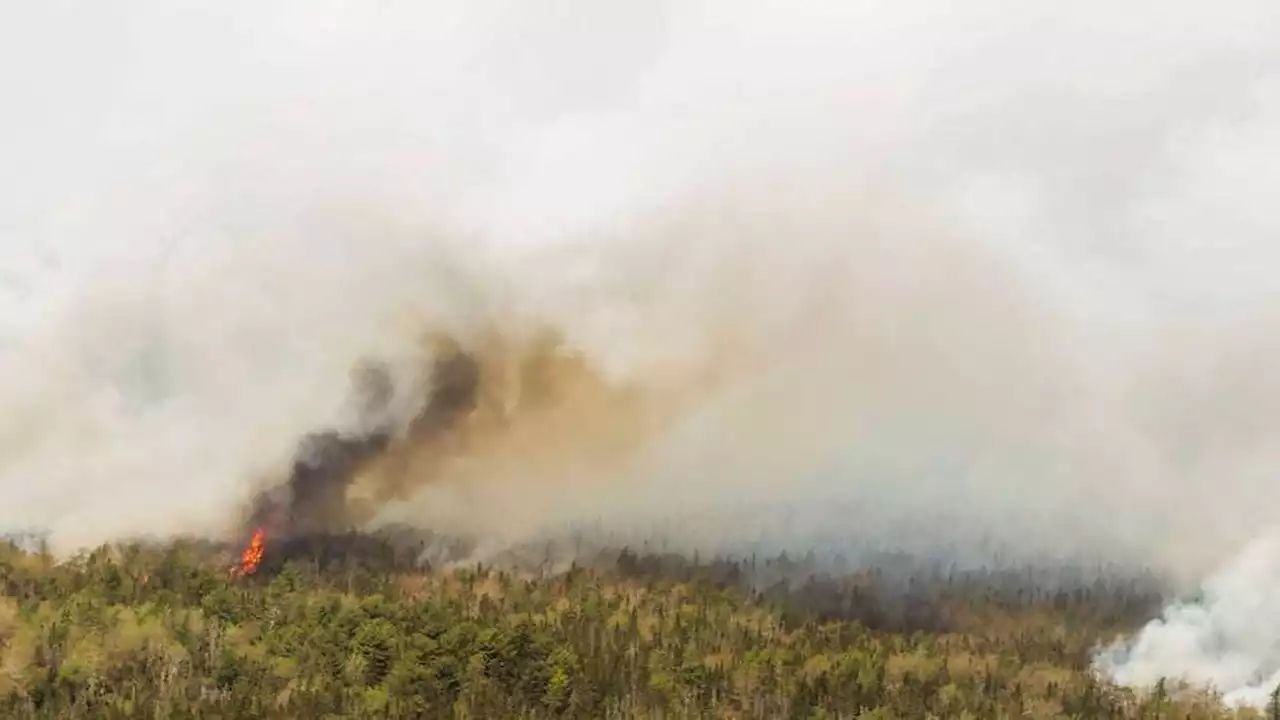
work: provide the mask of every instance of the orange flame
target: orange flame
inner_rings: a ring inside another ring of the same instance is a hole
[[[256,572],[263,558],[266,535],[265,529],[259,527],[253,534],[248,545],[242,553],[239,566],[232,569],[232,574],[238,576],[250,575]]]

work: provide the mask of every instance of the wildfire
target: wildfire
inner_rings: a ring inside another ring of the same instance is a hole
[[[242,553],[239,565],[232,569],[232,576],[245,576],[255,573],[263,558],[265,545],[266,533],[265,529],[259,527],[253,534],[248,545]]]

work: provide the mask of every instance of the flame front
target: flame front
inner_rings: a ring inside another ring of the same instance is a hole
[[[233,569],[233,574],[239,576],[251,575],[256,572],[264,554],[266,534],[265,528],[258,528],[253,534],[248,545],[242,553],[239,566]]]

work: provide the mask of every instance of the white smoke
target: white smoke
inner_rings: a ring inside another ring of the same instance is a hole
[[[1199,599],[1166,607],[1162,617],[1151,622],[1131,640],[1119,641],[1098,653],[1096,666],[1118,683],[1149,687],[1163,680],[1179,680],[1213,688],[1230,704],[1265,707],[1280,682],[1280,622],[1273,611],[1280,599],[1280,538],[1274,531],[1261,536],[1205,583]]]
[[[858,506],[861,533],[887,527],[917,543],[990,535],[1035,553],[1088,553],[1148,564],[1180,579],[1196,578],[1275,519],[1280,344],[1273,304],[1280,218],[1269,193],[1280,178],[1280,8],[1269,0],[1034,3],[723,0],[388,2],[45,2],[0,8],[0,408],[0,526],[48,526],[62,548],[138,533],[214,532],[267,476],[278,475],[303,432],[345,424],[346,373],[363,356],[384,357],[404,376],[419,368],[418,329],[464,331],[495,318],[548,320],[614,378],[650,378],[707,363],[724,341],[750,348],[747,378],[689,416],[626,474],[587,493],[517,492],[511,477],[480,488],[443,487],[401,511],[426,524],[488,508],[499,525],[513,514],[600,516],[610,523],[675,513],[677,525],[703,540],[746,534],[746,520],[718,510],[740,500],[791,506],[794,527],[833,538],[852,533],[850,519],[814,510]],[[1265,623],[1245,606],[1217,604],[1235,623]]]

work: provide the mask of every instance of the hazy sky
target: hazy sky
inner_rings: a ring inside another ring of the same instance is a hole
[[[695,413],[612,490],[550,497],[548,505],[619,514],[708,506],[748,493],[799,504],[835,493],[890,511],[963,511],[969,526],[1041,546],[1116,552],[1189,573],[1223,557],[1273,515],[1278,426],[1276,268],[1280,216],[1269,196],[1280,180],[1280,7],[1273,2],[841,2],[749,0],[497,2],[46,2],[0,7],[0,405],[0,522],[49,524],[68,547],[130,533],[216,528],[263,477],[280,471],[302,432],[342,422],[346,373],[356,358],[379,354],[410,366],[414,328],[464,329],[504,307],[557,324],[607,372],[643,383],[661,368],[697,366],[729,327],[757,368],[727,396]]]

